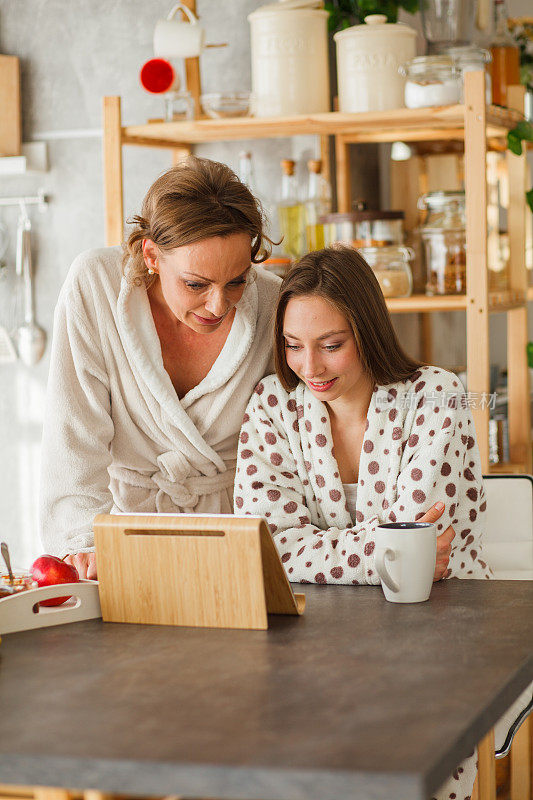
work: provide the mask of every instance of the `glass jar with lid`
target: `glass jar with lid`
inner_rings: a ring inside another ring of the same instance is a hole
[[[403,230],[404,211],[385,211],[362,209],[347,213],[334,213],[321,216],[319,220],[324,229],[324,241],[326,246],[339,242],[349,244],[358,249],[362,247],[383,247],[396,244],[402,244],[404,235]]]
[[[464,73],[471,71],[485,71],[486,103],[490,105],[492,102],[492,84],[490,72],[488,71],[487,66],[492,60],[492,56],[488,50],[472,45],[465,45],[463,46],[451,46],[446,48],[445,52],[453,61],[460,72],[462,81],[460,102],[464,102]]]
[[[438,55],[440,56],[424,56],[416,57],[400,67],[400,71],[406,76],[405,93],[405,105],[409,108],[418,108],[435,106],[452,105],[460,102],[462,86],[462,79],[460,71],[450,56]]]
[[[426,216],[420,231],[424,248],[427,276],[426,295],[466,294],[466,217],[464,192],[450,192],[442,191],[428,193],[419,197],[418,208],[426,210]]]
[[[409,297],[412,292],[412,274],[410,264],[414,257],[413,249],[403,246],[393,245],[381,247],[362,247],[358,250],[373,270],[385,298],[400,297]]]

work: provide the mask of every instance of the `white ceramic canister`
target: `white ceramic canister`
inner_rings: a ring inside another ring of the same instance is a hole
[[[325,112],[330,111],[327,24],[328,12],[324,10],[322,0],[278,0],[278,2],[260,7],[248,16],[251,28],[252,92],[252,112],[254,116],[264,117]]]
[[[334,37],[337,49],[337,63],[339,112],[359,112],[389,110],[404,106],[404,96],[405,78],[398,71],[400,65],[413,58],[416,52],[416,31],[403,23],[387,23],[386,15],[370,15],[365,18],[364,24],[351,27],[336,33]]]

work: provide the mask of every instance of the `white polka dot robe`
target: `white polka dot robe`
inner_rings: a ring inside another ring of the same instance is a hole
[[[360,459],[355,520],[350,518],[334,452],[327,408],[302,382],[288,394],[273,374],[257,385],[248,405],[240,435],[234,502],[236,513],[260,515],[267,520],[290,581],[304,583],[379,584],[374,562],[375,532],[379,524],[392,521],[417,521],[437,500],[445,503],[444,513],[436,526],[439,534],[451,524],[456,532],[449,564],[449,576],[464,578],[490,578],[490,570],[482,559],[481,538],[486,507],[479,456],[471,415],[462,387],[455,375],[435,367],[421,367],[410,379],[373,389]]]

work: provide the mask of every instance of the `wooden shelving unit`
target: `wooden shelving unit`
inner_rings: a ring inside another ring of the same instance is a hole
[[[506,313],[508,326],[509,438],[511,464],[498,466],[497,471],[531,471],[531,424],[528,369],[526,355],[527,333],[527,300],[533,300],[533,289],[528,289],[525,262],[525,195],[527,179],[526,154],[516,156],[507,151],[510,194],[509,204],[510,286],[509,291],[489,294],[488,287],[486,155],[489,149],[503,150],[507,133],[523,116],[523,88],[512,89],[512,108],[486,107],[484,72],[466,74],[465,105],[423,109],[401,109],[385,112],[350,114],[337,112],[278,118],[203,119],[175,122],[153,122],[141,125],[121,126],[120,97],[104,97],[104,170],[107,244],[121,243],[123,233],[122,149],[124,145],[171,149],[174,162],[189,154],[196,143],[258,138],[274,138],[313,134],[320,137],[322,152],[327,154],[331,136],[335,143],[336,181],[339,212],[350,210],[350,146],[355,143],[404,141],[413,142],[464,142],[465,164],[467,263],[467,295],[430,297],[420,295],[387,300],[390,313],[417,313],[425,315],[435,312],[462,311],[466,312],[468,389],[472,396],[487,397],[489,393],[489,313]],[[488,426],[489,407],[478,403],[472,410],[478,438],[483,470],[489,471]]]

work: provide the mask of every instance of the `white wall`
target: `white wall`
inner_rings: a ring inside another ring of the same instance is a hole
[[[144,93],[138,82],[139,67],[153,55],[151,40],[155,21],[170,10],[171,0],[91,0],[0,0],[0,52],[20,56],[22,68],[23,141],[48,139],[50,170],[41,176],[0,177],[0,196],[32,194],[41,186],[52,198],[46,213],[31,211],[36,282],[37,319],[51,335],[54,304],[72,259],[83,249],[104,245],[104,221],[101,148],[101,97],[112,94],[121,95],[124,124],[137,123],[163,114],[161,101]],[[40,365],[30,369],[18,363],[0,365],[0,539],[9,541],[15,565],[25,567],[42,549],[38,539],[37,505],[41,431],[49,349]],[[204,91],[250,89],[250,66],[248,14],[264,0],[198,0],[198,8],[210,42],[227,42],[229,47],[207,51],[201,64]],[[317,143],[313,136],[294,139],[218,144],[196,148],[198,153],[236,165],[240,149],[253,149],[259,188],[271,195],[277,186],[279,159],[288,156],[304,160],[316,154]],[[127,216],[137,211],[147,186],[171,162],[168,152],[126,147],[124,154],[125,207]],[[17,209],[0,209],[0,220],[9,226],[11,241],[7,256],[9,279],[0,282],[0,325],[12,318],[14,249]],[[463,345],[461,327],[446,319],[446,336],[460,356]],[[406,318],[398,323],[407,344],[416,340],[416,329]],[[511,0],[511,13],[526,13],[529,0]],[[359,180],[373,200],[361,166]],[[85,131],[83,139],[68,131]]]

